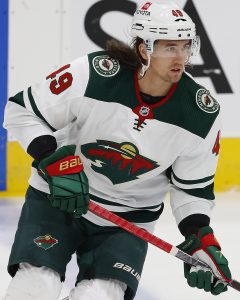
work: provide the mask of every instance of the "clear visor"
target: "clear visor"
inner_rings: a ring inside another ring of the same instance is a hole
[[[199,53],[200,47],[200,40],[199,36],[196,36],[193,40],[185,41],[181,41],[180,44],[177,40],[176,42],[172,41],[166,44],[165,43],[161,43],[161,41],[155,41],[154,45],[153,46],[153,51],[151,55],[151,56],[156,57],[168,58],[172,58],[181,57],[186,59],[184,60],[189,60],[190,57]]]

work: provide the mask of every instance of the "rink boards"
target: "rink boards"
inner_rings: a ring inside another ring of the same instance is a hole
[[[49,1],[45,0],[39,1],[0,0],[0,7],[0,123],[2,123],[4,106],[7,98],[7,93],[13,95],[34,82],[38,81],[59,66],[69,62],[78,56],[101,48],[98,40],[99,34],[92,36],[94,32],[106,33],[110,36],[125,41],[127,36],[127,25],[130,21],[130,13],[134,10],[136,1],[126,1],[127,5],[123,8],[119,1],[113,1],[111,7],[107,6],[107,1]],[[239,113],[240,109],[239,68],[235,57],[232,53],[232,44],[237,54],[240,48],[240,42],[236,39],[234,30],[227,32],[229,42],[222,47],[222,34],[226,29],[225,23],[221,20],[220,16],[225,15],[228,28],[234,28],[240,6],[237,1],[234,6],[228,8],[228,15],[225,14],[225,5],[216,0],[209,2],[207,8],[204,3],[189,0],[183,1],[177,0],[181,6],[188,8],[194,8],[200,30],[203,45],[201,55],[192,71],[202,68],[202,73],[199,79],[201,84],[209,88],[213,95],[220,102],[223,122],[223,126],[220,159],[216,177],[216,191],[224,191],[236,186],[240,190],[240,130]],[[5,131],[0,125],[0,190],[7,190],[7,192],[0,192],[0,195],[22,195],[26,188],[30,171],[31,159],[10,136],[7,140]],[[98,10],[101,28],[96,29],[92,23],[88,23],[94,10]],[[231,88],[223,91],[218,90],[225,85],[218,78],[224,78],[224,74]],[[210,54],[210,47],[214,52],[220,63],[213,66]],[[216,18],[212,18],[218,7]],[[121,24],[113,21],[117,19],[121,20]],[[9,4],[9,14],[6,13]],[[126,27],[122,28],[122,24],[126,24]],[[5,67],[8,61],[8,68]],[[7,87],[7,78],[9,78]]]
[[[215,185],[215,189],[217,192],[222,191],[226,191],[234,187],[240,190],[240,139],[223,138],[221,141],[221,151],[216,176]],[[15,195],[22,195],[26,189],[28,180],[30,173],[31,159],[29,155],[27,155],[17,142],[8,142],[7,149],[7,171],[7,182],[8,192],[0,192],[0,196]]]

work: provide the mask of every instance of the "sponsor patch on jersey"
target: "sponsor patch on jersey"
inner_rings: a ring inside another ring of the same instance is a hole
[[[34,239],[34,243],[39,247],[45,249],[43,250],[47,250],[52,247],[59,242],[58,241],[58,240],[54,238],[49,234],[47,234],[43,236],[40,236]]]
[[[94,57],[92,63],[95,70],[99,75],[106,77],[110,77],[115,76],[118,72],[120,68],[120,64],[119,64],[118,60],[112,58],[106,55],[101,55],[103,56],[98,56]]]
[[[196,102],[199,108],[204,111],[208,113],[215,113],[219,108],[219,103],[211,96],[209,91],[204,89],[199,89],[196,94]]]

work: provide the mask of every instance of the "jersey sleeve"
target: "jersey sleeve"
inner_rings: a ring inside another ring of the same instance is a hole
[[[25,150],[26,150],[31,141],[40,136],[45,135],[53,135],[53,132],[63,128],[77,118],[78,114],[81,109],[82,99],[85,92],[89,77],[89,68],[88,57],[84,56],[48,75],[40,84],[36,84],[19,93],[12,97],[10,97],[5,109],[4,122],[4,126],[13,137],[17,139]]]
[[[220,145],[219,143],[220,137],[220,117],[218,115],[206,137],[201,139],[196,139],[177,159],[172,166],[171,175],[170,201],[173,213],[178,224],[185,218],[194,214],[203,214],[210,217],[213,208],[215,204],[214,187],[214,178],[217,164]]]

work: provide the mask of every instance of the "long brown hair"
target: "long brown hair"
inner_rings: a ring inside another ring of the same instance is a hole
[[[131,69],[137,69],[141,68],[142,63],[146,63],[144,59],[142,57],[139,51],[139,45],[144,42],[141,38],[137,37],[132,42],[130,46],[120,41],[113,39],[112,39],[108,41],[106,47],[108,51],[110,57],[117,59],[120,63],[124,64],[127,67]]]
[[[116,59],[127,67],[131,69],[139,69],[142,67],[142,63],[146,65],[147,61],[142,57],[139,51],[139,44],[144,43],[143,39],[137,37],[131,42],[130,46],[122,42],[115,39],[108,40],[106,46],[107,51],[108,49],[109,56]],[[193,69],[193,65],[189,61],[185,63],[186,70],[187,69]]]

